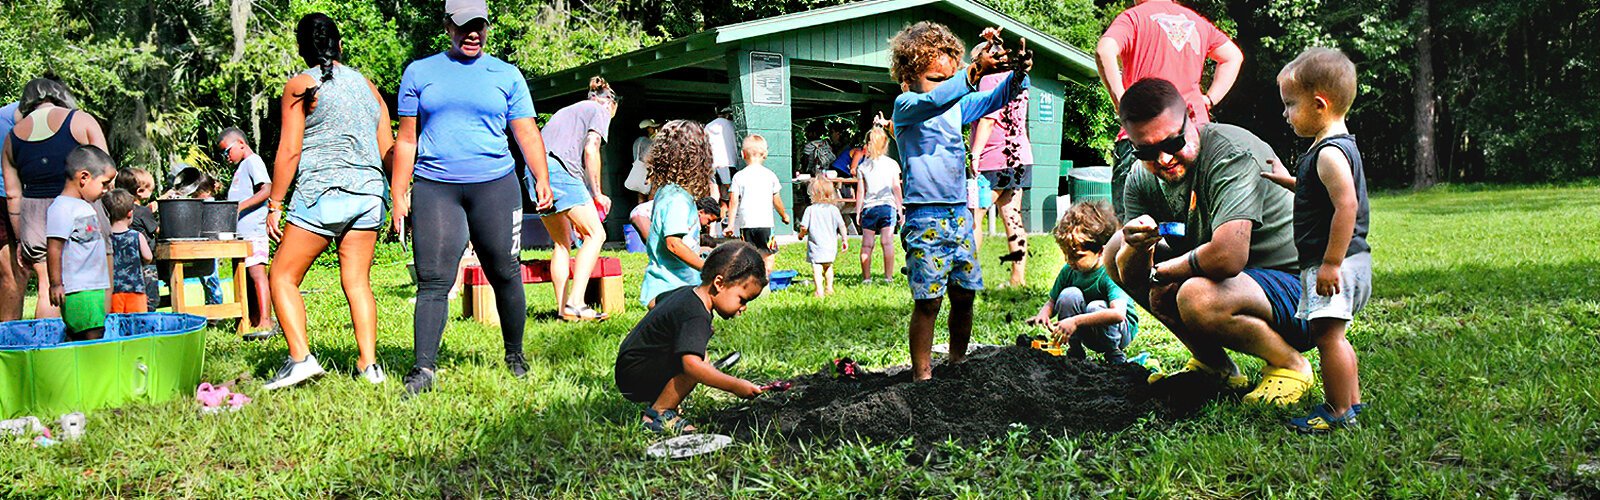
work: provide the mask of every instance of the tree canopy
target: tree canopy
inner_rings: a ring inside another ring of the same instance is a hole
[[[1182,2],[1210,18],[1238,41],[1248,60],[1233,93],[1214,110],[1217,120],[1251,128],[1288,159],[1306,145],[1284,125],[1274,79],[1279,68],[1307,46],[1335,46],[1350,55],[1360,70],[1360,90],[1350,117],[1376,185],[1406,186],[1415,180],[1419,103],[1432,103],[1440,182],[1560,180],[1600,173],[1600,142],[1592,139],[1600,129],[1600,50],[1587,30],[1600,16],[1600,6],[1593,0],[1516,1],[1394,0],[1199,0]],[[52,73],[77,93],[84,108],[102,119],[118,161],[163,172],[175,160],[218,171],[211,143],[217,130],[232,125],[248,130],[268,156],[275,144],[275,101],[286,79],[304,68],[294,49],[293,24],[306,12],[325,12],[341,23],[347,63],[365,73],[383,92],[394,92],[406,62],[445,48],[441,0],[23,0],[0,4],[0,99],[15,100],[26,80]],[[494,21],[488,49],[533,77],[722,25],[834,5],[840,0],[617,0],[613,1],[491,0]],[[1080,0],[984,0],[997,9],[1090,52],[1109,20],[1132,2]],[[1104,163],[1117,127],[1109,100],[1099,86],[1068,86],[1065,106],[1067,153]],[[1431,58],[1418,58],[1419,40],[1430,41]],[[1430,74],[1428,92],[1420,93],[1417,76]],[[1428,59],[1429,73],[1419,72],[1420,59]]]

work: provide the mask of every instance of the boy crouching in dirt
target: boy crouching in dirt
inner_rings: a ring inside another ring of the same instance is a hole
[[[1058,340],[1068,344],[1067,356],[1077,359],[1086,358],[1085,348],[1104,354],[1106,361],[1116,363],[1126,362],[1124,350],[1138,332],[1138,317],[1131,308],[1132,298],[1110,278],[1100,261],[1103,247],[1121,226],[1110,206],[1102,201],[1074,203],[1054,228],[1053,235],[1067,261],[1059,272],[1047,300],[1036,315],[1026,320],[1030,324],[1051,327]]]
[[[713,334],[712,312],[728,320],[742,313],[748,303],[761,295],[768,282],[764,255],[755,247],[745,242],[728,242],[714,249],[704,261],[698,286],[685,286],[662,293],[656,303],[620,344],[614,370],[616,387],[628,401],[650,404],[642,412],[642,425],[648,430],[659,433],[682,433],[695,431],[680,414],[679,405],[698,385],[705,384],[743,398],[752,398],[763,392],[755,383],[724,374],[706,360],[707,345]]]

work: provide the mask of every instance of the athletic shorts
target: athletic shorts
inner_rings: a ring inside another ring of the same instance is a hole
[[[54,202],[54,198],[30,198],[24,197],[20,201],[19,227],[13,228],[17,233],[18,247],[17,253],[25,263],[45,263],[47,255],[46,220],[49,206]],[[109,217],[100,202],[90,203],[102,227],[110,227]],[[112,248],[109,241],[110,231],[105,231],[107,242],[106,249]],[[15,203],[19,200],[8,199],[8,203]]]
[[[990,171],[981,171],[980,174],[989,182],[991,190],[1000,191],[1020,190],[1029,188],[1029,180],[1032,166],[1024,165],[1019,167]]]
[[[654,402],[669,382],[683,372],[682,358],[677,356],[660,356],[660,357],[638,360],[626,364],[618,363],[614,369],[614,377],[617,388],[628,401],[647,403]]]
[[[270,247],[268,238],[265,237],[246,239],[251,245],[251,254],[244,259],[244,265],[248,267],[260,265],[267,265],[270,261]]]
[[[768,255],[774,252],[769,250],[769,245],[772,240],[772,228],[744,228],[739,230],[740,238],[744,241],[755,246],[764,255]]]
[[[963,205],[925,205],[906,208],[905,225],[901,235],[903,246],[907,256],[907,274],[913,297],[917,300],[942,298],[952,286],[974,291],[983,289],[982,271],[973,253],[973,236],[971,212]]]
[[[1372,269],[1371,268],[1371,253],[1362,253],[1345,258],[1340,268],[1340,290],[1338,294],[1328,297],[1318,295],[1316,289],[1319,267],[1308,267],[1301,272],[1300,277],[1304,290],[1299,305],[1296,317],[1307,321],[1324,318],[1337,319],[1348,321],[1358,312],[1363,309],[1371,294]]]
[[[106,290],[102,289],[84,290],[66,294],[61,309],[62,319],[69,332],[81,332],[104,327],[107,313]]]
[[[146,293],[138,292],[117,292],[112,294],[111,303],[111,313],[117,314],[138,313],[143,313],[148,311],[148,297]]]
[[[896,211],[892,205],[877,205],[868,208],[862,213],[860,225],[862,231],[881,231],[887,228],[892,229],[896,223]]]
[[[1244,270],[1244,274],[1252,279],[1262,288],[1270,305],[1273,317],[1268,325],[1292,347],[1301,352],[1305,352],[1317,347],[1311,336],[1308,322],[1295,316],[1303,289],[1302,284],[1297,276],[1283,271],[1268,269],[1251,268]]]
[[[337,190],[330,190],[309,203],[297,198],[286,214],[288,222],[302,229],[324,237],[334,238],[352,230],[377,230],[382,226],[386,212],[385,199],[379,195],[353,193]],[[261,250],[254,249],[252,256]]]

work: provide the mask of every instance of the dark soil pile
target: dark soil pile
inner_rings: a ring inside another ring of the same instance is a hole
[[[936,366],[933,380],[911,384],[909,371],[867,373],[855,379],[834,379],[830,373],[816,373],[793,380],[794,388],[787,392],[766,394],[754,401],[727,410],[711,419],[719,431],[747,437],[754,431],[772,429],[789,438],[852,439],[858,437],[878,441],[896,441],[907,437],[924,446],[950,439],[969,442],[984,440],[1008,433],[1012,424],[1022,424],[1036,431],[1048,433],[1122,430],[1148,414],[1168,418],[1183,418],[1223,393],[1222,386],[1209,376],[1184,376],[1147,385],[1148,371],[1136,365],[1111,365],[1096,361],[1070,360],[1030,348],[1004,347],[977,352],[964,364]]]

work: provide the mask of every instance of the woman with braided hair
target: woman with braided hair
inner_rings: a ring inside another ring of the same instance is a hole
[[[307,339],[305,305],[298,288],[312,262],[337,239],[342,286],[348,302],[358,349],[357,377],[375,385],[387,379],[375,358],[376,306],[369,278],[378,231],[383,224],[387,189],[385,166],[393,141],[388,110],[376,88],[361,73],[340,63],[342,44],[336,22],[322,13],[312,13],[301,18],[295,32],[300,55],[310,68],[288,80],[281,101],[281,133],[268,202],[267,234],[279,243],[268,275],[273,302],[289,351],[287,362],[263,388],[271,390],[292,386],[324,373],[324,369],[310,352]],[[293,197],[284,208],[291,182],[295,184]]]

